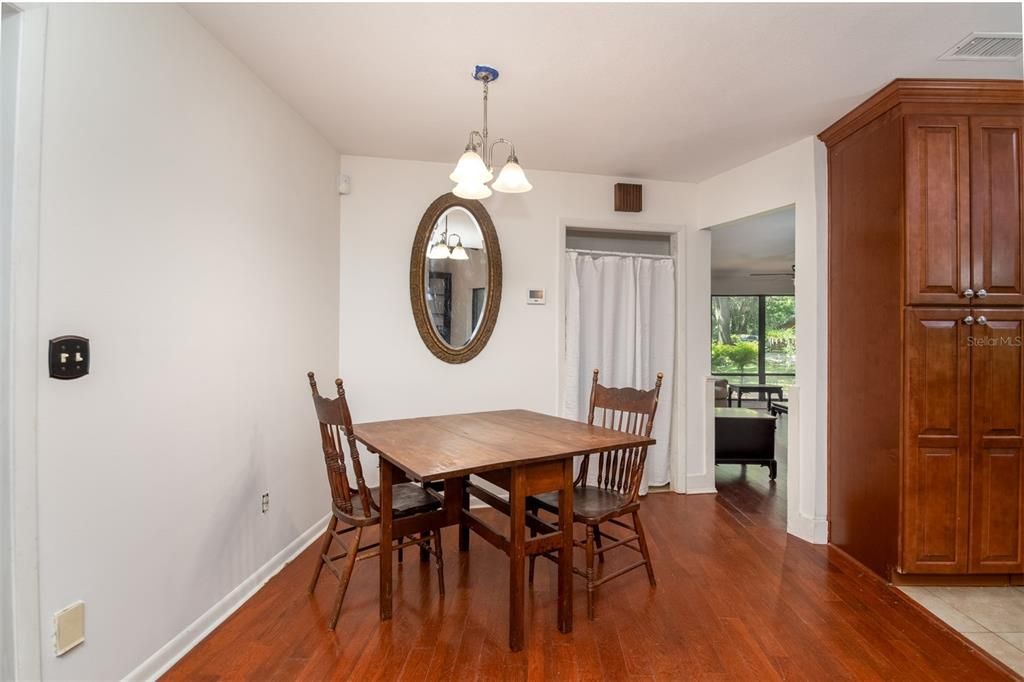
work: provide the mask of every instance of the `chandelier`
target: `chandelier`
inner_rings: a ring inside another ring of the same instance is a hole
[[[483,199],[491,196],[493,190],[505,193],[522,193],[530,191],[532,187],[518,161],[514,144],[505,138],[499,138],[489,143],[487,122],[488,106],[488,91],[489,83],[498,79],[499,73],[495,68],[485,65],[476,65],[473,75],[474,79],[483,83],[483,126],[481,131],[474,130],[470,133],[468,142],[450,178],[456,185],[452,192],[458,197],[468,199]],[[494,179],[492,159],[495,145],[504,144],[509,147],[509,155],[498,176]],[[490,187],[486,185],[494,180]]]

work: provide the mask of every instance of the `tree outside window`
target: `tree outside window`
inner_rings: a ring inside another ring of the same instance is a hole
[[[789,385],[795,380],[795,300],[793,296],[773,295],[753,295],[749,296],[713,296],[711,309],[712,319],[711,357],[713,374],[729,379],[731,383],[771,383]]]

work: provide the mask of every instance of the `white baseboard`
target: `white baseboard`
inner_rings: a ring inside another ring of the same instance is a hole
[[[713,465],[709,472],[698,474],[687,474],[685,483],[687,494],[699,494],[716,493],[715,470]]]
[[[810,517],[803,514],[797,514],[794,519],[790,511],[790,518],[787,525],[787,532],[801,539],[814,544],[826,544],[828,540],[828,526],[826,518]]]
[[[158,678],[247,601],[275,575],[311,544],[322,536],[329,518],[329,513],[304,532],[223,598],[124,678],[128,680],[154,680]]]

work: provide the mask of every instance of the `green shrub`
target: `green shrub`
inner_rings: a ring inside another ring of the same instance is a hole
[[[735,344],[726,346],[725,352],[726,356],[739,371],[739,373],[744,373],[747,367],[757,362],[758,354],[758,347],[757,343],[751,342],[741,342]]]
[[[711,346],[711,353],[712,367],[716,369],[725,369],[731,361],[728,350],[733,346],[718,342],[713,342]]]

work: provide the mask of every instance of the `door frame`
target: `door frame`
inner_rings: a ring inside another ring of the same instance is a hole
[[[824,144],[814,137],[809,137],[697,184],[697,224],[687,238],[686,276],[689,305],[685,328],[693,352],[689,353],[686,377],[695,393],[711,392],[698,384],[710,374],[710,354],[706,349],[710,338],[710,319],[706,303],[710,294],[710,233],[706,228],[794,204],[796,215],[796,272],[794,284],[797,313],[797,386],[791,387],[787,452],[787,532],[815,544],[827,543],[827,337],[828,333],[827,186],[827,154]],[[694,410],[686,445],[690,453],[690,483],[714,493],[713,412],[710,419]]]
[[[38,531],[37,396],[41,373],[38,328],[38,290],[44,73],[48,8],[44,5],[7,5],[9,20],[17,21],[17,60],[12,124],[10,130],[12,149],[10,184],[10,213],[4,217],[9,246],[0,257],[8,260],[0,270],[9,275],[4,293],[10,316],[2,316],[1,332],[11,353],[4,359],[10,400],[4,406],[8,426],[2,448],[10,476],[1,497],[11,506],[4,510],[10,520],[10,548],[11,598],[9,602],[10,634],[4,648],[10,650],[15,679],[41,679],[42,631],[40,611]]]
[[[566,279],[565,268],[566,234],[569,229],[593,230],[598,232],[637,233],[652,233],[668,235],[670,242],[670,254],[675,264],[676,303],[675,308],[675,345],[673,375],[673,406],[670,428],[670,488],[673,492],[683,494],[688,492],[685,448],[682,442],[686,433],[685,348],[683,325],[685,318],[685,295],[684,276],[681,272],[681,265],[685,260],[685,237],[687,228],[683,225],[638,222],[625,220],[592,219],[586,218],[558,218],[557,276],[556,281],[557,295],[553,299],[556,305],[557,326],[556,369],[558,378],[555,397],[556,410],[559,414],[564,401],[565,384],[564,375],[564,354],[566,333],[564,314],[566,302]]]

